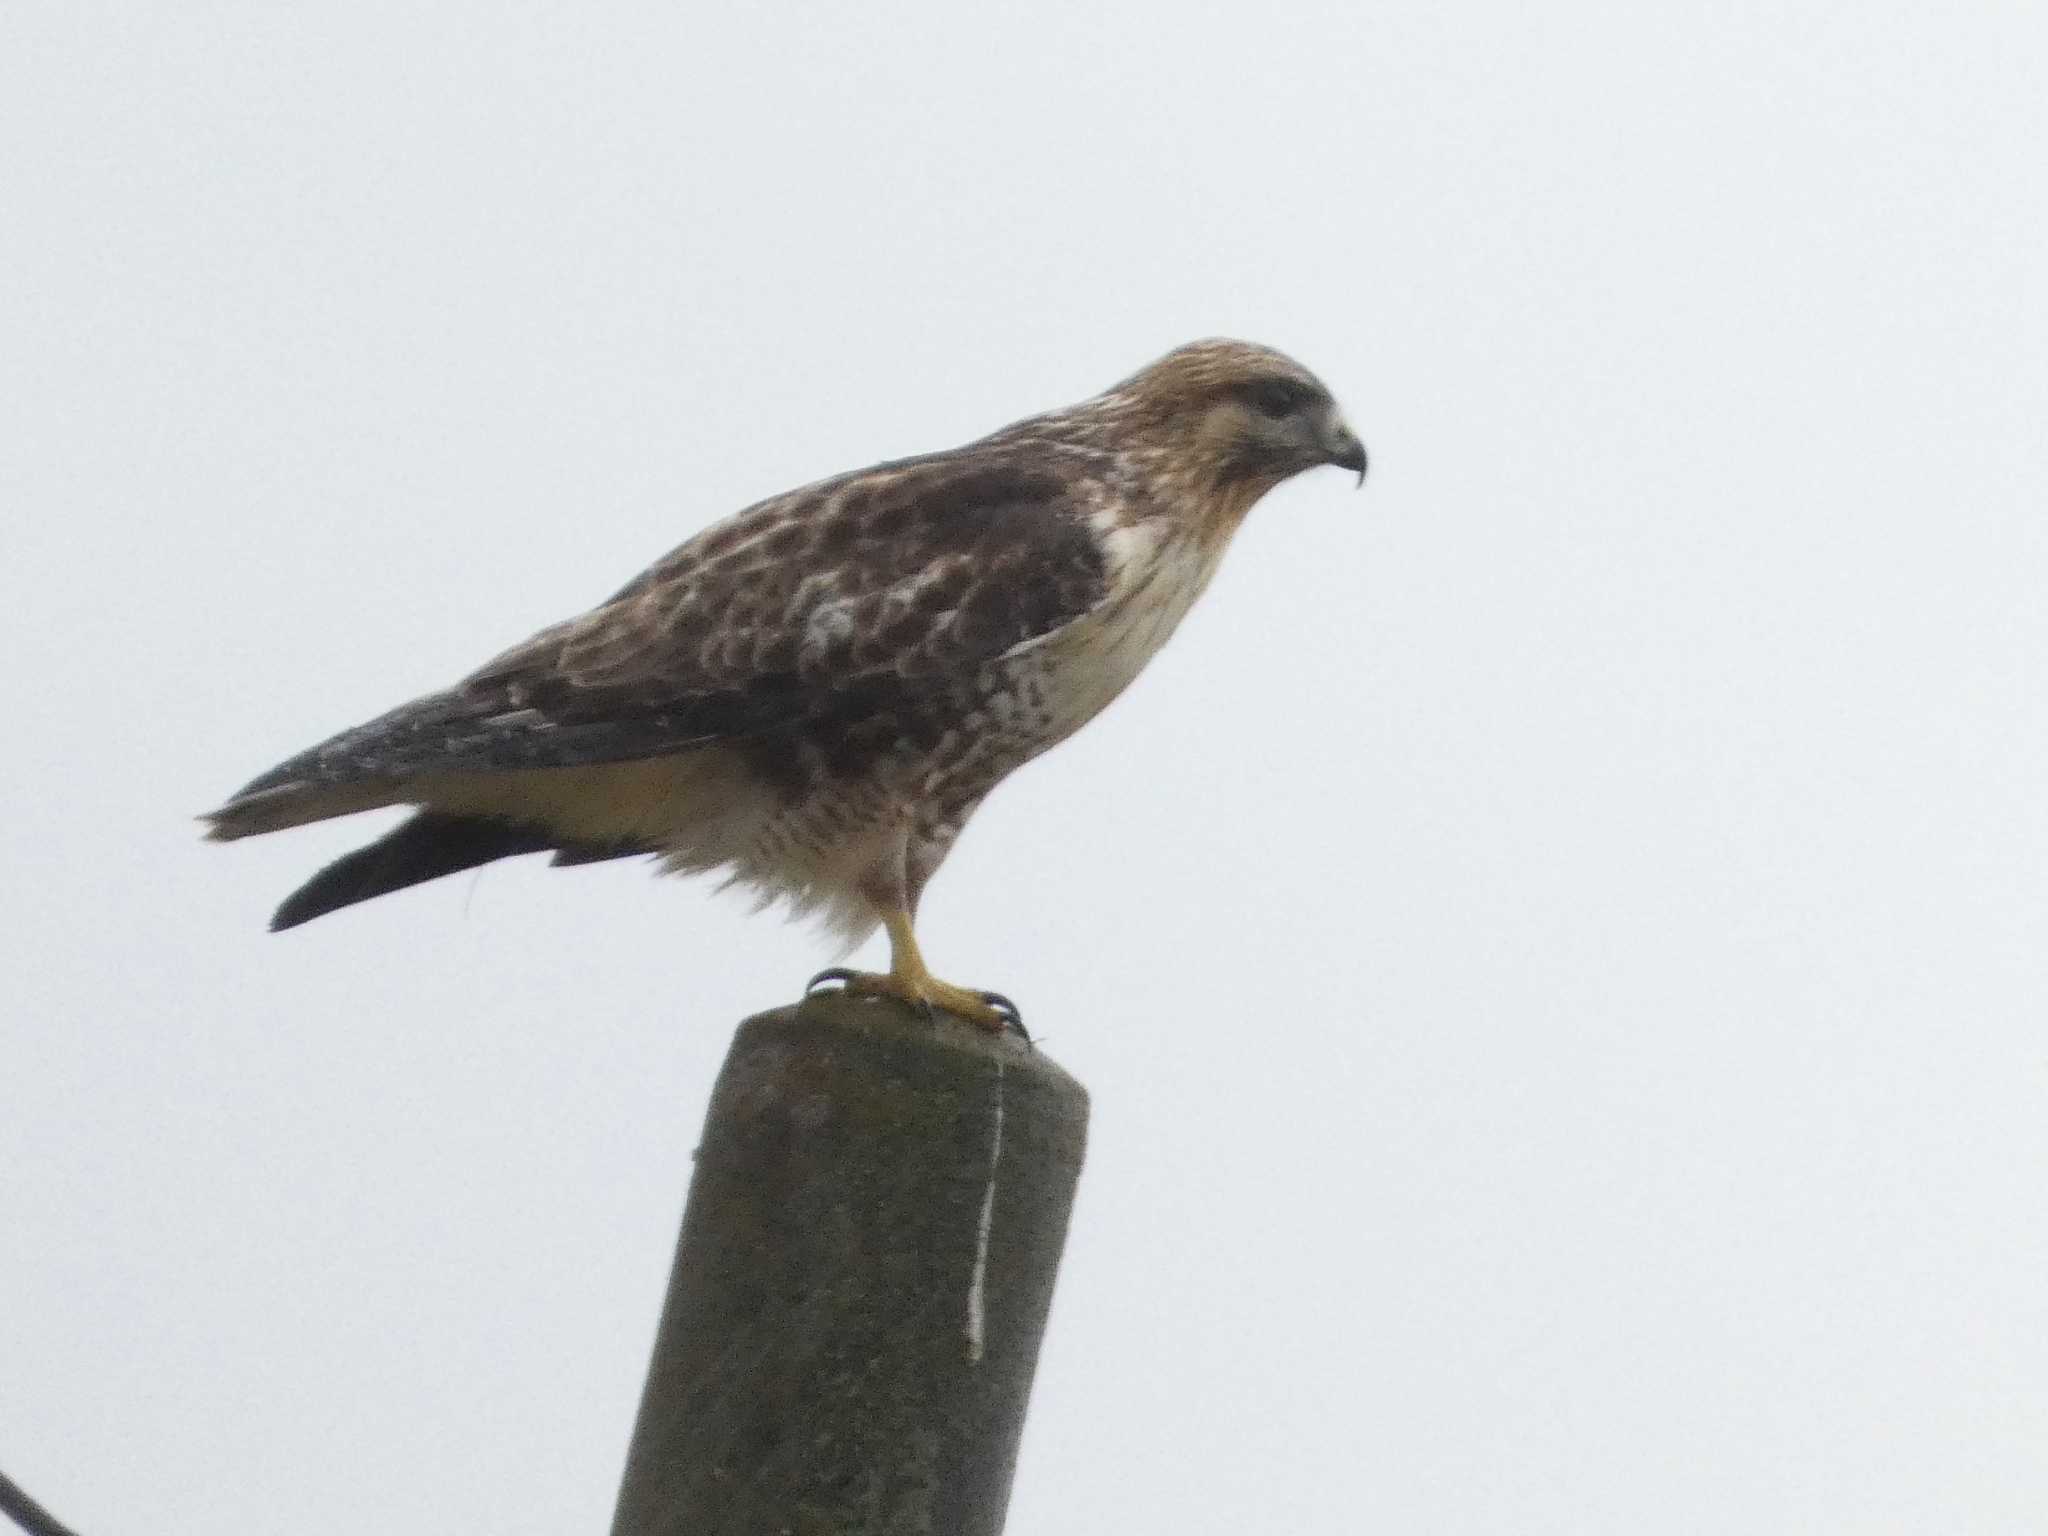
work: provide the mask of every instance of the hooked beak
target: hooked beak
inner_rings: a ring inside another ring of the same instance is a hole
[[[1325,446],[1326,462],[1355,472],[1360,486],[1365,481],[1368,462],[1365,449],[1359,438],[1340,420],[1332,420]]]

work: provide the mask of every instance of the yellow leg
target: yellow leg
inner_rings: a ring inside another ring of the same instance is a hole
[[[941,981],[931,974],[918,947],[909,913],[899,909],[883,915],[891,947],[891,970],[885,974],[836,969],[822,973],[812,984],[828,979],[838,979],[850,994],[891,997],[925,1011],[939,1009],[997,1033],[1016,1021],[1015,1011],[992,1002],[987,994]]]

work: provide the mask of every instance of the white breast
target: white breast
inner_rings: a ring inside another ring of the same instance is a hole
[[[1072,733],[1117,697],[1165,643],[1212,578],[1222,552],[1221,540],[1209,545],[1159,522],[1115,530],[1106,540],[1110,555],[1111,594],[1099,608],[1064,631],[1042,653],[1054,741]]]

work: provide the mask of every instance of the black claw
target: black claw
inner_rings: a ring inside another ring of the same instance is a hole
[[[979,993],[983,1000],[1003,1015],[1005,1031],[1013,1030],[1028,1047],[1034,1045],[1033,1038],[1024,1025],[1020,1008],[1010,999],[1001,993],[986,991]]]
[[[1002,1033],[1014,1032],[1027,1046],[1034,1046],[1033,1036],[1024,1028],[1020,1008],[1004,994],[993,992],[979,992],[978,996],[1002,1015]],[[817,973],[806,984],[805,995],[810,995],[833,983],[838,983],[842,992],[863,974],[848,967],[830,967]],[[938,1008],[930,1000],[920,1000],[913,1006],[926,1024],[937,1024]]]

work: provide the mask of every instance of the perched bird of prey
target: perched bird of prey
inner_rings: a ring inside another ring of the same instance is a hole
[[[850,943],[884,925],[892,950],[887,974],[834,973],[854,992],[887,995],[999,1029],[1010,1015],[999,996],[942,982],[928,970],[912,931],[921,893],[983,798],[1008,774],[1085,725],[1133,680],[1204,590],[1239,523],[1264,494],[1300,471],[1331,464],[1365,475],[1366,454],[1321,382],[1296,362],[1264,346],[1216,339],[1185,345],[1090,400],[1023,420],[963,447],[839,475],[754,505],[694,536],[595,609],[542,631],[455,684],[330,738],[261,775],[205,820],[223,841],[390,805],[418,808],[389,834],[321,870],[277,909],[273,930],[500,857],[548,851],[562,865],[647,853],[675,872],[713,872],[824,920]]]

